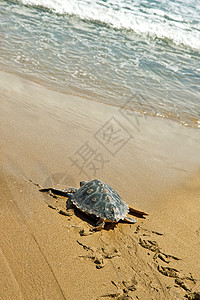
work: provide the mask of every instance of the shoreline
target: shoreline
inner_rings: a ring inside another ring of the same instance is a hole
[[[2,275],[4,280],[1,286],[2,299],[68,299],[101,299],[103,295],[116,294],[115,298],[128,295],[133,298],[137,296],[142,299],[180,299],[187,293],[200,291],[198,273],[200,266],[198,259],[199,250],[199,235],[198,218],[200,182],[199,133],[197,129],[186,127],[169,120],[144,116],[128,110],[124,111],[119,108],[50,90],[45,87],[15,75],[0,71],[0,106],[1,110],[0,131],[2,143],[0,150],[1,172],[2,213],[1,218],[2,263],[3,267]],[[57,202],[50,197],[41,195],[36,184],[45,187],[51,184],[55,187],[78,187],[80,181],[96,178],[104,181],[116,189],[124,200],[135,208],[148,212],[150,216],[145,220],[137,219],[136,225],[119,224],[112,230],[104,230],[91,235],[88,221],[75,214],[64,216],[57,212],[66,208],[64,198]],[[163,275],[165,268],[176,269],[176,277]],[[90,235],[80,236],[81,229]],[[153,250],[149,241],[155,241]],[[188,279],[191,273],[196,280]],[[135,287],[125,289],[123,281],[129,287]],[[99,260],[100,268],[94,263]],[[189,290],[183,289],[184,284]]]
[[[19,77],[23,80],[27,80],[47,89],[47,90],[51,90],[53,92],[57,92],[63,95],[76,97],[87,101],[91,101],[95,103],[99,103],[108,106],[114,107],[120,109],[125,109],[130,110],[137,115],[139,114],[142,117],[152,118],[170,121],[175,122],[182,126],[189,128],[195,129],[199,129],[200,127],[199,121],[195,118],[191,119],[194,123],[193,125],[190,124],[186,124],[185,122],[178,120],[176,115],[172,115],[166,116],[157,113],[153,114],[149,112],[141,112],[140,110],[136,111],[129,106],[128,107],[128,103],[123,103],[121,104],[112,102],[110,103],[104,100],[101,97],[97,100],[96,100],[99,96],[96,94],[84,94],[80,93],[80,91],[75,92],[74,90],[65,90],[62,86],[58,85],[55,83],[53,84],[42,79],[42,80],[36,76],[24,74],[26,75],[24,75],[19,71],[14,71],[12,67],[10,67],[4,66],[1,62],[0,68],[0,72],[8,73],[9,74]],[[132,94],[133,100],[135,96],[140,98],[140,94],[136,93]],[[132,101],[127,101],[130,102]]]

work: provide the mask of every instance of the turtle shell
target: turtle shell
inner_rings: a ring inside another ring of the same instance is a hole
[[[76,207],[83,211],[87,213],[92,214],[105,220],[113,222],[117,222],[124,219],[128,213],[129,209],[128,205],[123,201],[116,191],[109,186],[103,182],[99,180],[93,180],[83,185],[81,188],[79,188],[71,200]]]

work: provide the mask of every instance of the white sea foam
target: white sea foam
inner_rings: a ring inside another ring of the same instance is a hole
[[[101,0],[82,0],[78,1],[72,0],[20,0],[21,3],[33,6],[41,6],[49,9],[59,14],[75,15],[83,20],[96,21],[106,24],[117,29],[133,30],[136,34],[155,38],[168,40],[177,45],[183,45],[200,51],[200,6],[193,1],[195,0],[188,0],[184,2],[179,1],[178,4],[176,3],[165,0],[160,1],[160,6],[159,8],[150,2],[146,5],[147,1],[115,0],[109,0],[105,1]]]

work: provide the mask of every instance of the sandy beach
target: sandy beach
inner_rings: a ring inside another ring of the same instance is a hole
[[[200,213],[200,145],[199,130],[183,126],[170,120],[141,115],[127,109],[125,104],[121,108],[58,92],[13,74],[0,71],[0,168],[0,198],[0,243],[1,247],[0,260],[0,300],[28,299],[73,299],[87,300],[116,299],[166,300],[173,299],[200,299]],[[66,200],[62,197],[54,198],[39,191],[40,187],[54,187],[58,188],[79,187],[80,180],[90,180],[96,178],[102,180],[114,188],[128,204],[150,214],[146,219],[135,218],[138,222],[132,225],[120,222],[114,228],[108,227],[98,232],[92,232],[93,221],[82,213],[72,208],[66,211]]]

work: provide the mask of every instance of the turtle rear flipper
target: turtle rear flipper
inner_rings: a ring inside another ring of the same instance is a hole
[[[126,222],[131,223],[135,223],[138,222],[134,219],[130,217],[125,217],[124,220]]]
[[[131,214],[137,216],[143,217],[144,216],[148,216],[149,214],[142,211],[137,210],[129,206],[129,214]]]

